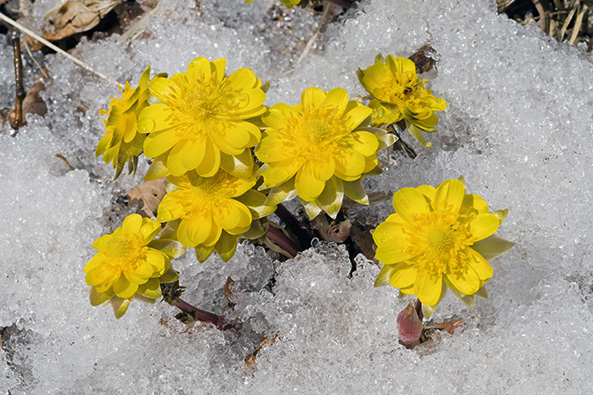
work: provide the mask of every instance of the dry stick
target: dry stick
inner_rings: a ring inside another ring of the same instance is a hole
[[[66,57],[79,66],[92,73],[104,80],[114,84],[123,89],[123,85],[99,72],[95,70],[87,64],[78,59],[59,48],[50,42],[31,31],[15,21],[9,18],[2,13],[0,13],[0,18],[7,23],[16,28],[22,32],[30,36],[60,54]]]
[[[539,0],[531,0],[534,5],[540,16],[540,20],[538,23],[539,27],[545,32],[549,31],[548,30],[548,19],[546,15],[545,11],[542,5]]]
[[[561,43],[563,39],[569,24],[570,24],[575,13],[576,13],[577,7],[575,7],[570,10],[568,15],[560,31],[558,39]]]
[[[296,68],[307,55],[316,39],[319,35],[321,31],[324,21],[327,16],[332,5],[332,3],[327,3],[324,8],[322,15],[317,28],[307,43],[305,48],[303,52],[297,61],[294,68],[285,72],[284,74],[289,74],[295,71]]]
[[[35,64],[38,68],[45,79],[46,78],[48,81],[50,78],[49,76],[42,67],[37,61],[34,57],[26,41],[24,42],[24,46],[28,54],[31,59]]]
[[[24,125],[23,112],[23,101],[26,97],[26,93],[23,86],[22,71],[22,61],[20,43],[20,38],[15,31],[13,39],[14,61],[16,89],[15,102],[15,119],[12,126],[15,130],[14,137],[18,132],[19,128]]]
[[[581,28],[584,15],[587,12],[588,8],[586,4],[583,4],[581,10],[578,14],[573,29],[573,31],[569,40],[569,45],[573,45],[578,37],[578,33],[579,33]]]

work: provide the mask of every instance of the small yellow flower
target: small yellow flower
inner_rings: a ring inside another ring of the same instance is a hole
[[[230,172],[226,164],[234,162],[232,157],[241,155],[259,142],[261,135],[259,127],[248,120],[263,114],[266,110],[263,104],[266,95],[261,88],[262,84],[250,69],[241,68],[229,76],[225,76],[226,59],[218,59],[211,62],[204,58],[197,58],[189,64],[187,73],[180,73],[167,78],[154,78],[150,85],[150,92],[161,102],[152,105],[143,110],[139,117],[139,132],[149,134],[144,143],[144,152],[147,157],[159,159],[173,176],[179,176],[194,169],[201,177],[212,177],[221,167]]]
[[[178,188],[166,194],[158,208],[157,220],[164,222],[180,220],[177,230],[177,240],[186,247],[194,247],[199,261],[203,261],[215,250],[224,261],[228,261],[234,254],[239,237],[252,229],[252,220],[263,218],[275,211],[275,206],[264,204],[267,196],[253,189],[256,184],[257,178],[253,175],[249,179],[238,178],[220,169],[212,178],[201,178],[194,171],[178,177],[170,175],[166,179]]]
[[[465,194],[464,182],[454,179],[443,182],[436,190],[433,186],[423,185],[417,188],[403,188],[393,196],[393,205],[396,211],[377,227],[373,235],[377,247],[376,258],[384,264],[375,282],[375,286],[391,285],[400,289],[401,293],[416,295],[431,313],[445,295],[447,287],[466,304],[472,307],[474,303],[474,294],[486,297],[485,283],[493,276],[493,270],[487,260],[497,257],[511,248],[514,244],[493,235],[506,215],[507,210],[488,212],[488,205],[479,195]]]
[[[415,64],[409,59],[400,57],[395,58],[389,54],[385,60],[379,54],[373,65],[364,70],[358,69],[358,76],[363,87],[375,98],[369,103],[369,107],[373,108],[373,125],[392,124],[401,120],[405,120],[409,132],[423,145],[430,147],[430,143],[425,140],[423,131],[434,132],[439,119],[433,111],[441,111],[446,109],[447,105],[445,101],[432,95],[432,91],[424,87],[426,80],[418,81]]]
[[[291,106],[284,104],[275,104],[261,120],[269,127],[263,134],[261,143],[256,147],[255,153],[259,160],[265,163],[261,170],[264,178],[264,185],[259,189],[272,188],[268,197],[268,202],[276,204],[286,199],[290,199],[298,195],[311,220],[322,211],[335,218],[341,206],[344,193],[357,202],[368,204],[368,198],[362,186],[361,178],[367,175],[381,172],[377,159],[377,152],[395,142],[395,137],[381,129],[367,127],[371,112],[369,108],[355,101],[350,101],[345,89],[338,88],[325,92],[317,88],[309,88],[302,93],[301,104]]]
[[[137,158],[142,152],[145,135],[137,133],[137,116],[148,104],[149,91],[148,87],[150,72],[149,66],[141,76],[138,87],[133,90],[127,81],[120,99],[112,97],[108,110],[99,110],[100,115],[104,115],[105,130],[106,134],[99,142],[97,146],[95,156],[103,155],[103,159],[107,165],[113,161],[113,167],[116,171],[115,179],[119,177],[126,163],[128,163],[128,174],[135,172],[137,165]]]
[[[91,286],[90,299],[92,305],[96,306],[109,300],[113,307],[117,319],[123,316],[128,308],[132,298],[138,299],[144,302],[153,303],[158,298],[162,296],[160,287],[161,283],[171,282],[177,280],[177,274],[171,267],[170,258],[180,255],[181,251],[170,243],[159,243],[153,240],[161,228],[160,223],[144,218],[137,214],[132,214],[125,219],[121,227],[117,228],[112,234],[102,236],[95,241],[93,246],[98,252],[87,264],[84,269],[86,283]]]

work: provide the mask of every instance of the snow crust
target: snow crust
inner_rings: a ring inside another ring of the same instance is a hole
[[[148,19],[143,34],[131,40],[116,36],[95,42],[83,39],[73,54],[115,80],[135,83],[149,64],[153,73],[183,71],[194,57],[226,58],[228,71],[249,66],[262,81],[271,80],[267,104],[297,102],[301,91],[313,85],[325,89],[341,86],[353,96],[365,94],[356,77],[356,68],[369,66],[378,52],[407,57],[427,42],[440,54],[437,70],[428,75],[436,95],[448,101],[450,107],[440,116],[439,133],[428,136],[434,147],[426,150],[407,135],[402,136],[420,153],[416,159],[382,157],[386,173],[367,182],[368,191],[392,192],[404,186],[433,185],[463,174],[469,191],[482,195],[492,209],[510,208],[498,234],[517,244],[510,252],[493,262],[494,276],[488,284],[490,299],[479,299],[471,311],[449,294],[433,316],[436,322],[458,317],[465,319],[464,331],[438,336],[432,344],[410,351],[397,344],[396,315],[408,302],[397,298],[396,289],[371,287],[379,268],[360,256],[358,269],[349,279],[350,263],[345,248],[320,242],[296,258],[282,263],[273,261],[260,248],[243,244],[227,265],[215,256],[200,266],[190,252],[173,263],[187,289],[183,299],[199,307],[224,314],[243,325],[240,334],[204,327],[186,328],[173,317],[178,311],[163,302],[152,306],[134,303],[123,318],[116,322],[109,308],[91,308],[82,269],[93,254],[91,244],[97,237],[116,228],[128,212],[116,200],[140,180],[123,177],[112,183],[113,171],[93,155],[102,131],[97,113],[118,90],[59,56],[50,56],[48,67],[53,79],[42,94],[50,110],[44,118],[32,117],[16,138],[0,134],[0,327],[6,327],[0,352],[0,391],[14,394],[147,393],[449,393],[522,394],[545,393],[586,394],[593,386],[593,279],[592,252],[593,194],[593,65],[580,50],[552,41],[533,26],[520,26],[495,12],[494,1],[365,0],[328,26],[301,64],[296,63],[321,17],[302,9],[288,11],[271,0],[202,2],[163,0]],[[353,211],[354,221],[374,227],[392,212],[390,202]],[[10,49],[3,42],[0,57],[0,87],[3,93],[13,89]],[[276,341],[261,348],[254,366],[246,367],[243,360],[266,338],[278,334]],[[224,286],[229,276],[236,282],[231,307],[224,304]],[[35,1],[37,20],[58,1]],[[55,154],[63,155],[76,170],[71,170]],[[12,102],[2,95],[0,106]]]

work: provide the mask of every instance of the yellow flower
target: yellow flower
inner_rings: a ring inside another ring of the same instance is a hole
[[[485,282],[493,276],[493,270],[487,260],[497,257],[512,247],[512,243],[493,235],[506,215],[507,210],[488,212],[488,205],[479,195],[465,194],[464,182],[454,179],[443,182],[436,190],[433,186],[423,185],[417,188],[403,188],[393,196],[393,205],[396,212],[376,228],[373,237],[377,246],[376,258],[384,264],[375,282],[375,286],[391,285],[400,289],[401,293],[416,295],[424,305],[428,306],[428,315],[434,310],[445,294],[447,287],[466,304],[472,307],[474,303],[474,294],[486,297]]]
[[[368,198],[362,186],[362,177],[381,172],[377,159],[377,152],[395,142],[395,136],[388,134],[383,130],[367,127],[371,112],[369,108],[355,101],[350,101],[345,89],[338,88],[325,92],[317,88],[309,88],[302,93],[301,104],[291,106],[284,104],[277,104],[261,119],[269,127],[263,134],[261,143],[257,146],[255,152],[259,160],[265,163],[261,170],[264,178],[264,184],[260,189],[272,187],[267,202],[275,204],[298,195],[311,220],[323,210],[334,219],[341,206],[344,193],[357,202],[368,204]]]
[[[211,62],[204,58],[197,58],[189,64],[187,73],[180,73],[167,78],[154,78],[150,85],[150,93],[161,101],[143,110],[139,117],[139,132],[149,134],[144,143],[144,152],[147,157],[159,159],[173,176],[179,176],[194,169],[201,177],[212,177],[220,167],[228,171],[226,164],[233,163],[235,157],[245,153],[246,149],[254,146],[259,142],[261,135],[259,127],[248,120],[260,115],[266,111],[263,105],[266,96],[261,87],[262,83],[251,70],[243,68],[236,71],[228,77],[225,77],[225,59],[218,59]]]
[[[96,306],[109,300],[113,307],[117,319],[123,316],[129,306],[131,299],[135,298],[145,302],[152,303],[161,296],[160,284],[177,280],[177,274],[171,267],[170,258],[178,256],[183,252],[171,242],[152,241],[161,229],[160,223],[144,218],[137,214],[132,214],[125,219],[121,227],[117,228],[112,234],[102,236],[95,241],[93,246],[98,252],[87,264],[84,269],[86,283],[91,286],[90,299],[92,305]]]
[[[430,143],[425,140],[423,131],[430,132],[436,131],[435,127],[438,122],[438,118],[434,111],[441,111],[447,109],[447,104],[443,99],[434,97],[431,90],[423,88],[427,80],[418,81],[415,64],[409,59],[400,57],[395,58],[389,54],[385,60],[379,54],[376,59],[375,64],[364,70],[358,69],[358,76],[363,87],[375,98],[368,104],[373,110],[373,125],[392,124],[401,120],[405,120],[409,132],[423,145],[430,147]]]
[[[150,71],[149,66],[140,77],[138,88],[132,89],[127,81],[120,99],[112,97],[108,110],[99,110],[100,115],[104,115],[105,130],[106,134],[99,142],[97,146],[95,156],[103,155],[103,159],[107,165],[113,161],[113,167],[116,171],[115,179],[119,177],[126,163],[128,164],[128,174],[135,172],[137,165],[137,158],[142,152],[145,135],[137,133],[137,116],[148,104],[149,91],[148,86]]]
[[[157,216],[157,221],[166,222],[180,220],[177,230],[177,240],[186,247],[194,247],[198,260],[202,262],[215,250],[224,261],[228,261],[234,254],[239,237],[259,226],[259,222],[254,220],[265,217],[275,211],[276,207],[264,204],[266,199],[265,195],[253,189],[256,184],[257,178],[253,175],[249,179],[238,178],[220,169],[212,178],[201,178],[194,172],[189,172],[182,176],[168,176],[167,180],[178,188],[166,194],[159,206]]]

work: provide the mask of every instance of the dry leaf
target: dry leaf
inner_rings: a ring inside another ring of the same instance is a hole
[[[37,81],[29,90],[22,104],[23,117],[23,121],[26,122],[26,114],[35,114],[43,116],[47,113],[47,107],[45,103],[41,97],[40,98],[39,92],[45,89],[45,85],[41,81]],[[13,108],[9,108],[4,116],[0,116],[0,122],[8,120],[9,124],[13,124],[15,119],[15,113]],[[5,117],[7,119],[2,119]]]
[[[421,74],[429,71],[433,68],[435,64],[438,59],[438,54],[430,45],[426,44],[415,53],[408,58],[416,64],[416,70],[417,74]]]
[[[257,356],[264,345],[276,343],[275,342],[278,336],[279,332],[277,332],[274,337],[273,339],[268,338],[264,336],[260,344],[255,350],[254,352],[250,354],[245,357],[245,370],[255,365],[256,359]]]
[[[39,94],[39,92],[45,89],[45,85],[41,81],[37,81],[31,87],[27,93],[26,97],[23,101],[23,114],[35,114],[43,116],[47,113],[47,107],[45,103]]]
[[[129,205],[139,205],[136,212],[144,217],[151,218],[156,216],[158,207],[166,192],[163,178],[157,180],[147,181],[128,191],[127,194],[130,200]]]
[[[49,20],[54,27],[54,31],[44,33],[43,37],[50,41],[56,41],[80,32],[84,32],[93,28],[99,23],[102,18],[106,15],[117,5],[123,0],[81,0],[79,1],[69,1],[53,9],[45,14],[45,18]]]

